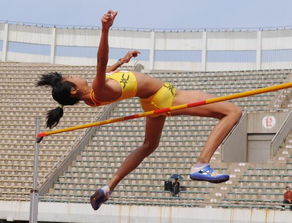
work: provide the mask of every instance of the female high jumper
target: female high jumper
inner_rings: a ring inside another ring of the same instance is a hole
[[[204,100],[215,96],[201,91],[189,90],[179,90],[170,83],[164,83],[158,79],[139,72],[117,72],[107,73],[115,70],[124,63],[129,62],[132,57],[136,57],[140,52],[136,51],[130,51],[121,59],[115,64],[107,69],[109,49],[108,40],[109,31],[117,14],[116,11],[109,10],[101,19],[102,28],[100,42],[97,55],[97,69],[96,74],[91,87],[86,80],[76,76],[63,76],[57,72],[42,75],[41,79],[37,83],[38,86],[48,85],[52,87],[52,97],[61,105],[55,109],[50,110],[47,115],[47,127],[52,128],[56,126],[63,115],[63,105],[73,105],[83,100],[88,106],[99,106],[108,104],[125,99],[139,96],[141,105],[144,111],[148,111],[178,105]],[[138,165],[158,147],[163,127],[167,116],[187,115],[194,116],[209,117],[219,119],[219,121],[210,134],[199,156],[190,171],[190,180],[207,181],[213,183],[221,183],[229,180],[229,175],[223,174],[216,174],[209,164],[212,156],[218,147],[240,118],[242,113],[240,108],[229,102],[219,102],[212,104],[178,110],[156,116],[146,117],[145,138],[142,145],[130,153],[117,171],[107,185],[97,190],[90,198],[90,202],[94,210],[97,210],[110,196],[112,192],[121,180],[137,167]]]

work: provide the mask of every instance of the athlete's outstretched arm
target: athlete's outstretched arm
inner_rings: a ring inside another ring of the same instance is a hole
[[[125,63],[127,63],[132,59],[130,58],[137,57],[139,53],[140,55],[140,52],[136,50],[134,51],[130,51],[122,58],[117,61],[117,62],[106,69],[106,72],[110,72],[114,71]]]
[[[105,85],[105,76],[108,60],[109,47],[108,44],[108,36],[109,30],[112,25],[117,13],[118,12],[110,10],[105,14],[104,14],[101,20],[102,24],[102,28],[100,41],[97,56],[97,71],[95,79],[93,81],[92,87],[96,98],[97,98],[101,95]]]

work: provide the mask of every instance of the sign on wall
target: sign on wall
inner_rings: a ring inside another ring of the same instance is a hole
[[[271,129],[275,127],[276,123],[276,119],[275,117],[271,115],[266,115],[268,116],[264,116],[262,120],[262,126],[267,129]]]

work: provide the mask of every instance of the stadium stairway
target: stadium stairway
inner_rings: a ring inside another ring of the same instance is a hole
[[[292,184],[292,138],[292,133],[291,131],[274,156],[269,162],[261,163],[251,163],[237,164],[245,167],[241,169],[241,173],[228,189],[228,192],[221,196],[221,200],[218,203],[218,207],[229,207],[252,208],[263,208],[280,209],[283,196],[284,187]],[[221,191],[224,188],[220,187]],[[284,106],[283,109],[287,109]]]
[[[290,88],[288,89],[283,90],[274,98],[276,99],[272,101],[270,106],[270,110],[275,110],[279,109],[287,111],[291,110],[292,106],[292,89]],[[292,74],[290,74],[289,76],[288,74],[287,80],[292,81]]]

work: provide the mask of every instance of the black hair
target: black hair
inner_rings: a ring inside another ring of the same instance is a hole
[[[36,85],[39,86],[51,86],[52,88],[52,96],[54,100],[58,102],[60,106],[47,112],[47,127],[52,128],[56,126],[59,122],[64,113],[63,106],[66,105],[73,105],[79,102],[80,99],[72,96],[71,93],[72,88],[76,88],[76,85],[74,83],[67,81],[63,81],[62,74],[57,72],[50,72],[52,73],[42,75],[40,79],[37,83]]]

